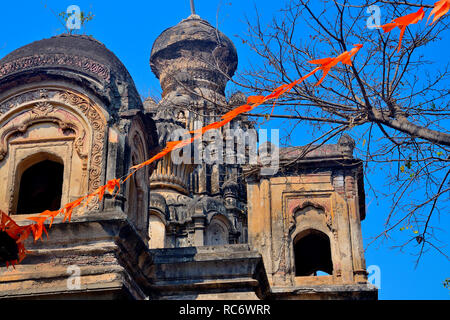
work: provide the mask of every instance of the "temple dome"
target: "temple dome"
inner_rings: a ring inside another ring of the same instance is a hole
[[[174,77],[178,80],[192,87],[198,86],[211,88],[216,91],[223,91],[227,81],[227,76],[232,77],[237,67],[238,62],[237,51],[232,41],[226,36],[197,15],[192,15],[176,25],[163,31],[154,42],[151,53],[150,64],[152,70],[161,83],[164,93],[180,86],[173,82]]]
[[[127,69],[114,53],[107,49],[105,45],[92,37],[84,35],[61,34],[47,39],[36,41],[15,50],[0,60],[0,85],[22,75],[29,77],[30,73],[37,74],[58,74],[76,81],[78,75],[82,75],[86,79],[90,79],[91,85],[98,86],[92,83],[100,83],[100,87],[104,89],[103,94],[110,99],[119,95],[123,98],[131,98],[127,108],[143,108],[133,80]],[[103,93],[97,87],[94,92]]]

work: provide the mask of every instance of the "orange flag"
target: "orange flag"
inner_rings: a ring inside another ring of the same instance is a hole
[[[315,60],[307,61],[312,64],[317,64],[322,65],[313,70],[314,73],[319,70],[322,70],[323,72],[322,78],[317,82],[315,86],[319,86],[321,84],[325,77],[331,69],[331,68],[335,66],[340,62],[347,65],[352,65],[351,58],[362,48],[363,44],[356,44],[352,50],[344,52],[337,57],[333,58],[326,58]],[[308,75],[307,76],[311,75],[311,73]]]
[[[14,220],[7,215],[7,214],[0,210],[0,231],[3,231],[7,233],[9,237],[16,241],[18,252],[18,260],[6,261],[7,269],[11,264],[14,269],[14,265],[21,262],[25,257],[27,252],[23,243],[23,241],[27,239],[32,230],[31,225],[25,226],[21,226],[17,225]]]
[[[400,33],[399,44],[397,52],[399,52],[401,47],[402,41],[403,36],[407,26],[411,24],[414,24],[422,20],[425,14],[425,13],[422,6],[418,11],[401,17],[395,19],[390,23],[381,26],[381,27],[385,33],[390,31],[397,27],[402,31]]]
[[[444,15],[450,10],[450,0],[440,0],[434,4],[434,7],[429,16],[427,20],[427,24],[428,22],[428,21],[432,15],[435,15],[434,18],[430,24],[432,24],[439,19]]]
[[[35,241],[41,238],[43,230],[46,234],[48,239],[48,234],[44,225],[44,223],[47,218],[48,217],[42,216],[40,217],[31,217],[26,219],[34,221],[37,223],[31,225],[31,229],[33,233]]]
[[[39,214],[39,216],[45,216],[47,220],[47,218],[51,218],[51,220],[49,228],[50,228],[53,222],[55,217],[60,213],[61,213],[61,210],[51,211],[47,210]]]

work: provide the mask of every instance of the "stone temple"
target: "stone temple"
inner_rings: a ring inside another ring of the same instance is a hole
[[[0,272],[0,298],[13,299],[287,299],[377,299],[377,289],[368,282],[362,241],[361,222],[365,217],[365,199],[362,162],[353,157],[354,141],[344,134],[337,143],[310,148],[302,147],[279,148],[279,170],[270,175],[264,174],[261,154],[255,164],[244,163],[234,151],[223,154],[224,161],[176,161],[170,154],[138,172],[124,184],[115,198],[108,195],[75,212],[70,223],[57,217],[44,241],[27,240],[26,246],[30,253],[15,269],[6,270],[2,260]],[[0,208],[20,224],[31,223],[26,218],[47,209],[56,210],[61,206],[95,190],[109,180],[126,175],[130,167],[146,160],[160,151],[176,132],[191,131],[219,120],[221,115],[246,101],[242,93],[225,98],[225,86],[238,67],[238,57],[235,46],[228,37],[195,14],[162,32],[153,45],[150,57],[150,67],[159,80],[163,91],[161,101],[142,100],[129,73],[122,62],[100,42],[90,36],[65,34],[34,42],[10,53],[0,60]],[[238,145],[239,135],[245,137],[254,127],[246,116],[240,116],[222,128],[220,141]],[[204,150],[218,137],[206,133],[200,145],[191,145],[182,159],[193,160],[195,149]]]

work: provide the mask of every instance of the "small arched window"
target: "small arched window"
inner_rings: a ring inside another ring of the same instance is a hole
[[[313,229],[309,229],[297,235],[294,240],[295,271],[295,276],[315,276],[323,274],[322,272],[331,275],[333,272],[333,267],[331,255],[331,250],[329,237],[322,232]]]
[[[20,183],[16,214],[23,214],[38,213],[47,210],[56,210],[60,208],[61,204],[64,168],[63,164],[49,160],[44,160],[33,165],[26,169],[22,174],[20,178]]]

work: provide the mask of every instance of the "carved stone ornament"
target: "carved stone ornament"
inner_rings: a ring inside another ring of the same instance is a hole
[[[333,225],[333,218],[331,212],[331,208],[329,199],[325,198],[315,198],[311,199],[305,198],[297,198],[288,200],[289,224],[289,230],[292,231],[296,227],[295,214],[297,212],[304,209],[309,206],[317,209],[325,215],[326,224],[330,231],[334,232],[335,228]]]
[[[56,66],[64,66],[73,67],[80,70],[97,75],[99,77],[107,81],[110,81],[110,72],[109,68],[91,59],[85,57],[62,54],[47,54],[43,55],[36,55],[25,57],[3,64],[0,68],[0,76],[2,76],[19,71],[37,67]]]
[[[10,138],[24,134],[30,126],[40,123],[46,123],[50,122],[56,124],[61,130],[66,131],[72,130],[75,134],[75,149],[80,157],[83,159],[87,159],[88,155],[86,140],[86,132],[80,121],[69,112],[48,102],[38,102],[31,108],[27,109],[23,112],[8,120],[6,124],[0,128],[0,162],[4,159],[8,151],[8,142]]]
[[[89,156],[88,192],[94,192],[101,184],[102,162],[104,151],[105,140],[106,120],[91,100],[76,93],[71,91],[51,88],[45,89],[38,89],[22,93],[11,97],[4,101],[0,102],[0,122],[3,114],[13,109],[26,105],[33,105],[33,108],[28,108],[11,119],[8,120],[7,124],[0,129],[0,161],[3,160],[8,150],[8,139],[15,134],[23,134],[33,124],[45,122],[51,122],[55,123],[63,130],[74,130],[76,138],[74,147],[81,159],[87,159]],[[86,141],[87,135],[80,122],[73,114],[63,108],[64,104],[80,111],[86,118],[90,124],[93,136],[91,145],[88,150]]]

